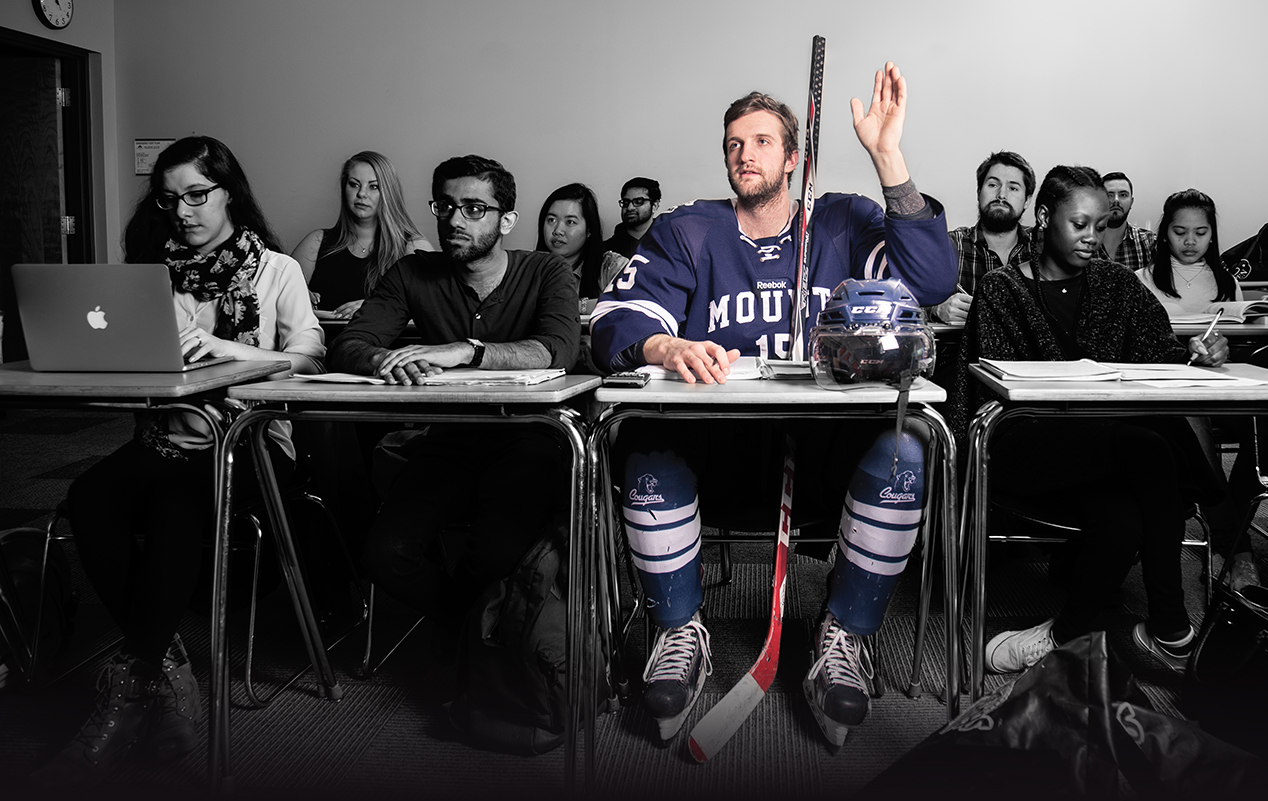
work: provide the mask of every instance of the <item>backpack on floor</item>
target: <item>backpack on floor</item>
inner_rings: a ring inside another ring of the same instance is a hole
[[[27,638],[33,634],[40,601],[40,571],[46,535],[43,529],[24,527],[0,532],[0,568],[7,571],[13,597],[2,599],[8,609],[0,609],[0,614],[13,614],[11,622],[19,627]],[[78,597],[73,587],[73,577],[70,563],[58,540],[49,543],[48,563],[38,655],[41,664],[45,664],[60,652],[70,635],[78,605]],[[10,663],[14,646],[0,637],[0,663]]]
[[[538,541],[522,558],[509,578],[490,584],[473,607],[464,623],[463,652],[460,658],[464,686],[458,698],[449,705],[450,721],[476,744],[489,750],[528,755],[545,754],[565,741],[569,672],[567,662],[567,568],[563,534],[565,526]],[[606,698],[606,687],[600,686],[598,694]],[[594,714],[594,704],[582,714]]]

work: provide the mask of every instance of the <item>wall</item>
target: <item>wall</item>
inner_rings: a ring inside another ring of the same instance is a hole
[[[1252,234],[1268,217],[1258,189],[1268,171],[1268,151],[1258,145],[1268,112],[1259,100],[1268,70],[1260,35],[1268,26],[1268,4],[1231,0],[1070,0],[1060,3],[906,1],[900,4],[653,0],[617,4],[592,0],[359,0],[130,0],[115,4],[118,195],[126,216],[141,183],[132,173],[131,140],[205,133],[225,140],[243,161],[267,211],[289,248],[309,229],[331,224],[337,211],[336,177],[341,160],[358,149],[380,149],[398,164],[414,219],[434,238],[434,222],[426,211],[431,168],[445,157],[472,151],[500,159],[517,175],[524,218],[510,239],[513,247],[533,247],[536,212],[543,196],[562,183],[580,179],[596,189],[610,230],[620,183],[638,173],[660,179],[668,202],[729,194],[720,155],[721,115],[729,101],[754,88],[775,94],[804,114],[810,39],[817,32],[828,38],[819,186],[879,196],[874,173],[851,128],[849,97],[869,97],[873,72],[888,58],[900,64],[911,85],[904,151],[919,187],[945,201],[952,226],[975,221],[973,167],[993,149],[1017,149],[1041,174],[1057,162],[1128,172],[1138,187],[1133,223],[1155,222],[1165,195],[1193,184],[1213,195],[1221,207],[1226,246]],[[80,0],[80,16],[94,5]]]
[[[120,192],[120,166],[117,161],[119,153],[115,82],[115,0],[81,0],[76,4],[72,24],[62,31],[52,31],[39,23],[29,0],[0,0],[0,27],[74,46],[99,54],[92,66],[90,80],[96,83],[97,95],[89,100],[97,106],[93,116],[94,158],[93,170],[95,231],[97,259],[119,259],[118,243],[122,224],[118,199]]]

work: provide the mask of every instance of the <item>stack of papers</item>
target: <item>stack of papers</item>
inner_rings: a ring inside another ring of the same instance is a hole
[[[805,361],[796,362],[785,360],[767,360],[759,356],[742,356],[730,365],[730,371],[727,376],[727,380],[790,379],[812,379],[809,363]],[[680,374],[675,370],[658,365],[648,365],[638,368],[638,372],[645,373],[654,379],[683,380]]]
[[[431,386],[534,385],[565,376],[565,369],[485,370],[474,368],[452,368],[438,375],[426,378],[424,385]],[[334,383],[358,383],[378,385],[386,383],[383,379],[371,376],[346,373],[325,373],[316,375],[295,375],[294,378],[315,382]]]
[[[1011,361],[988,359],[980,359],[981,367],[998,377],[1010,380],[1057,381],[1080,381],[1119,380],[1123,377],[1118,369],[1087,359],[1072,361]]]
[[[1210,386],[1227,387],[1260,386],[1265,382],[1235,376],[1215,369],[1179,364],[1100,363],[1087,359],[1076,361],[1015,361],[980,359],[980,366],[989,373],[1004,380],[1054,382],[1077,381],[1130,381],[1139,385],[1160,388],[1175,388],[1191,386]]]

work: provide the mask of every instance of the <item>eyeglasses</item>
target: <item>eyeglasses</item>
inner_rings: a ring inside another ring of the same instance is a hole
[[[433,201],[428,204],[433,215],[442,220],[448,220],[455,210],[459,210],[464,218],[473,221],[482,219],[489,210],[502,213],[503,209],[482,203],[467,203],[457,205],[441,201]]]
[[[636,208],[641,208],[651,202],[649,198],[645,197],[635,197],[637,198],[627,199],[623,198],[619,200],[619,206],[624,209],[632,205]]]
[[[192,207],[204,205],[208,200],[209,194],[216,189],[221,188],[221,185],[214,185],[205,189],[193,190],[179,195],[163,194],[155,198],[156,205],[162,210],[174,210],[182,200],[187,205]]]

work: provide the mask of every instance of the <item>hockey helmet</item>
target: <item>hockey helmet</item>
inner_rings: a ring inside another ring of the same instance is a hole
[[[811,330],[808,349],[812,373],[819,386],[829,389],[844,389],[851,385],[867,382],[899,383],[904,376],[931,375],[935,361],[935,347],[933,334],[925,322],[922,309],[907,288],[897,279],[877,280],[847,279],[835,289],[819,316],[816,326]]]

